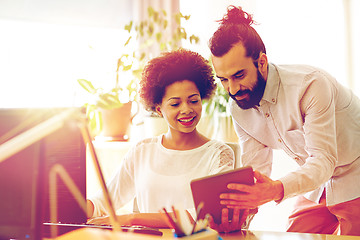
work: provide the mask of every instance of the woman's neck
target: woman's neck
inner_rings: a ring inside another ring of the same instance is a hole
[[[196,148],[201,146],[210,140],[206,137],[201,134],[195,129],[193,132],[189,133],[175,132],[170,130],[165,134],[164,135],[162,139],[162,144],[165,148],[177,150],[188,150]]]

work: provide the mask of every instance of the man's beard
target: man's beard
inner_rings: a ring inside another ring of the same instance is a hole
[[[263,96],[266,84],[265,80],[259,71],[258,69],[257,72],[257,82],[253,90],[247,90],[249,89],[244,90],[240,90],[234,95],[233,95],[229,93],[229,96],[236,102],[239,107],[245,110],[245,109],[249,109],[259,105],[259,103]],[[245,98],[241,100],[238,100],[234,97],[245,95],[243,94],[248,94],[248,100]]]

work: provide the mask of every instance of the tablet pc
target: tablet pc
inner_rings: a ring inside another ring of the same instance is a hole
[[[204,204],[203,208],[200,213],[200,219],[203,219],[207,213],[211,214],[213,218],[215,223],[220,224],[221,222],[221,211],[225,206],[220,204],[220,200],[219,195],[225,192],[239,192],[237,191],[228,189],[227,186],[230,183],[240,183],[244,184],[253,185],[254,181],[253,171],[252,167],[245,167],[200,178],[194,179],[190,182],[194,203],[196,208],[202,201]],[[233,219],[232,218],[233,210],[229,208],[229,220]]]

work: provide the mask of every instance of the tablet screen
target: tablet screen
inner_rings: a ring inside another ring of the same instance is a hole
[[[200,219],[203,219],[207,213],[211,214],[216,224],[221,224],[221,211],[225,206],[220,204],[220,200],[219,195],[225,192],[239,192],[237,191],[228,189],[227,186],[230,183],[239,183],[251,185],[254,184],[254,180],[253,171],[252,167],[244,167],[233,170],[200,178],[194,179],[191,182],[191,187],[194,203],[196,208],[202,201],[204,204],[203,208],[200,214]],[[233,219],[232,218],[232,214],[233,210],[229,208],[229,220]]]

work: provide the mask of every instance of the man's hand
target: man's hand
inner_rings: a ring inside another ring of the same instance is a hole
[[[273,200],[280,201],[283,197],[284,193],[283,184],[279,181],[274,181],[257,171],[254,171],[254,176],[256,180],[255,185],[249,185],[233,183],[228,184],[228,189],[240,191],[240,193],[222,193],[220,196],[220,203],[224,205],[229,208],[254,209],[264,204]]]
[[[229,221],[228,214],[229,210],[227,208],[223,208],[222,210],[221,223],[219,225],[215,223],[211,215],[209,218],[209,224],[211,228],[221,233],[227,233],[241,230],[241,228],[246,220],[249,214],[249,210],[247,209],[244,210],[242,215],[240,214],[242,209],[235,208],[233,212],[233,217],[231,221]]]

